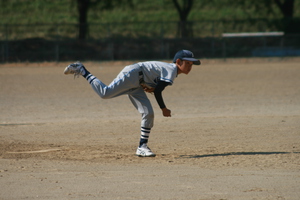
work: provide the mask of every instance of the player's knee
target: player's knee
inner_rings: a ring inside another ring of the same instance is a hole
[[[147,114],[149,115],[145,115],[143,116],[141,125],[144,127],[152,128],[154,123],[154,114]]]
[[[106,95],[101,95],[99,96],[103,99],[109,99],[112,98]]]
[[[99,92],[98,95],[103,99],[111,99],[113,96],[106,92]]]
[[[144,118],[151,121],[152,120],[153,122],[154,118],[154,112],[149,112],[143,115],[145,116],[142,118]]]

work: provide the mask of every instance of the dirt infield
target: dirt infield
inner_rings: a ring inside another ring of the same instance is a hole
[[[165,104],[172,112],[172,118],[164,118],[153,96],[149,95],[155,111],[155,125],[152,130],[149,145],[157,155],[155,158],[139,158],[134,155],[140,136],[140,115],[131,104],[127,96],[123,96],[109,100],[100,99],[82,77],[74,79],[62,73],[67,63],[17,63],[0,65],[0,200],[36,199],[141,199],[158,200],[191,199],[204,200],[289,199],[300,200],[300,59],[290,59],[224,60],[203,60],[201,66],[194,66],[190,75],[180,75],[171,87],[167,87],[164,93]],[[90,72],[108,84],[128,62],[85,62]]]

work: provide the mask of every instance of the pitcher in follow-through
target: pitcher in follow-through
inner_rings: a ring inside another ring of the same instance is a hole
[[[167,85],[172,85],[175,78],[180,74],[188,74],[191,70],[193,64],[200,65],[200,60],[196,59],[191,51],[187,50],[180,50],[174,55],[173,63],[169,63],[157,61],[153,61],[141,62],[131,65],[125,67],[109,85],[104,84],[103,82],[94,76],[86,69],[84,65],[79,62],[71,64],[64,69],[64,74],[74,74],[75,77],[81,75],[86,79],[97,94],[104,99],[108,99],[127,94],[132,103],[142,116],[141,123],[140,141],[136,153],[137,156],[146,157],[152,157],[156,156],[150,149],[147,144],[154,121],[154,112],[151,104],[145,92],[154,93],[157,102],[162,111],[163,116],[167,117],[171,117],[171,111],[165,104],[162,96],[162,92]]]

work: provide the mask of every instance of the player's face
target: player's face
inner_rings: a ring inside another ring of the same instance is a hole
[[[183,60],[181,61],[180,62],[180,63],[178,67],[179,69],[179,73],[177,74],[182,73],[187,74],[191,71],[193,63],[192,61],[187,61]]]

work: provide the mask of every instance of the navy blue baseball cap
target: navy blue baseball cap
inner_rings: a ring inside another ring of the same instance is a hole
[[[200,60],[194,58],[194,54],[191,51],[187,50],[181,50],[177,52],[174,57],[173,62],[174,63],[176,63],[176,60],[179,59],[188,61],[192,61],[194,63],[192,64],[199,65],[201,64]]]

